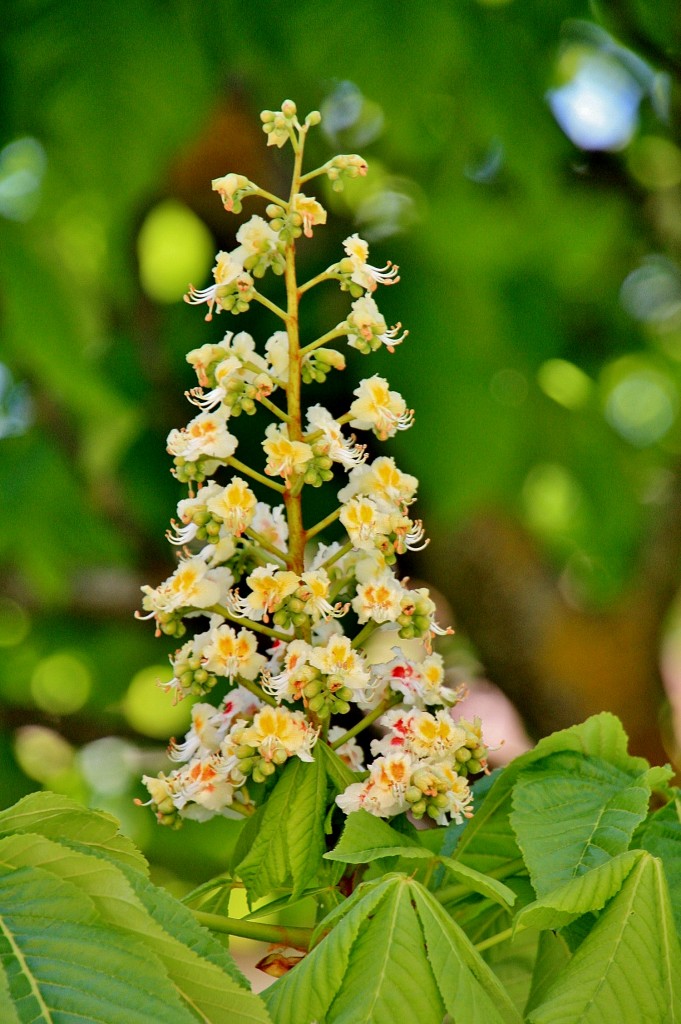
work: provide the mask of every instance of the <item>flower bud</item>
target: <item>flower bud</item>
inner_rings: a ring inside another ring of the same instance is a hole
[[[286,100],[282,103],[281,110],[285,117],[289,118],[293,118],[296,114],[297,110],[296,104],[291,100]]]

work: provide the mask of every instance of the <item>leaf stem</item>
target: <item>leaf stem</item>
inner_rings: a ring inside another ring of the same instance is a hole
[[[285,487],[273,481],[247,466],[247,465],[232,457],[230,457],[227,464],[238,470],[246,475],[281,494],[285,493]]]
[[[265,296],[256,290],[254,294],[254,299],[267,308],[282,320],[286,321],[287,317],[285,312],[277,305]]]
[[[326,342],[345,335],[348,329],[347,323],[340,324],[313,342],[301,349],[300,353],[302,358],[316,349],[324,345]]]
[[[474,945],[478,952],[485,950],[512,938],[515,930],[514,926],[512,926]]]
[[[239,683],[242,686],[263,702],[273,707],[277,707],[277,701],[272,696],[267,693],[253,681],[244,679],[243,677],[239,677]]]
[[[245,530],[246,535],[255,541],[263,549],[284,563],[286,562],[286,554],[275,545],[270,542],[260,533],[249,527]]]
[[[261,923],[234,918],[193,909],[192,914],[199,923],[215,931],[269,943],[283,944],[299,949],[308,950],[313,929]]]
[[[292,639],[291,636],[265,626],[248,618],[235,615],[222,605],[216,604],[205,610],[222,616],[235,623],[262,634],[288,643]]]
[[[326,280],[339,280],[339,275],[332,272],[330,268],[329,269],[315,276],[300,287],[298,291],[299,297],[312,288]]]
[[[308,540],[315,536],[336,520],[337,520],[343,508],[339,507],[336,510],[317,523],[311,528],[306,531],[306,536]]]
[[[283,421],[287,423],[289,422],[289,418],[287,414],[272,402],[266,396],[259,396],[257,400],[266,408]]]
[[[359,722],[340,737],[329,745],[331,749],[336,750],[346,742],[374,723],[379,718],[391,707],[400,702],[401,696],[397,694],[392,694],[387,698]]]

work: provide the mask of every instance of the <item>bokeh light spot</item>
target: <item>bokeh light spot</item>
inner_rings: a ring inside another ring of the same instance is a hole
[[[14,741],[14,751],[17,762],[24,773],[29,777],[43,784],[49,784],[72,769],[74,761],[74,751],[69,742],[53,730],[45,727],[32,725],[17,730]]]
[[[214,243],[209,230],[190,208],[176,200],[169,199],[157,204],[148,214],[140,230],[137,243],[140,279],[143,289],[150,298],[161,303],[173,303],[179,300],[187,290],[189,282],[200,284],[208,275],[214,254]]]
[[[547,101],[560,127],[574,144],[585,150],[620,150],[630,142],[638,123],[638,110],[643,91],[636,79],[611,55],[577,44],[566,49],[559,63],[559,76],[564,80],[563,84],[547,93]]]
[[[92,686],[92,677],[89,668],[76,654],[69,651],[58,651],[41,660],[34,669],[31,679],[30,687],[32,696],[38,707],[52,714],[69,714],[78,710],[87,702]]]
[[[671,379],[638,357],[624,357],[607,367],[603,375],[604,410],[607,421],[628,442],[638,447],[644,447],[654,443],[664,437],[674,423],[678,407],[678,392]]]
[[[84,779],[95,792],[107,796],[123,795],[129,788],[133,777],[138,774],[139,760],[136,748],[122,738],[110,736],[99,739],[88,744],[79,751],[78,760]]]
[[[534,466],[527,475],[522,488],[522,497],[526,521],[530,527],[540,534],[550,536],[565,534],[576,527],[583,500],[582,491],[579,484],[564,466],[553,463],[543,463]]]
[[[45,152],[42,146],[35,138],[24,137],[15,140],[0,150],[0,214],[9,219],[17,221],[27,221],[35,211],[39,202],[40,190],[46,164]]]
[[[661,190],[676,187],[681,181],[681,150],[670,140],[660,137],[648,135],[636,141],[632,146],[628,154],[628,167],[633,177],[646,188],[653,190]]]
[[[27,611],[19,604],[10,598],[0,597],[0,647],[12,647],[21,643],[29,633],[31,624]]]
[[[168,736],[182,734],[188,729],[190,718],[190,701],[184,701],[174,706],[159,684],[170,681],[172,674],[170,665],[151,665],[135,674],[131,681],[123,702],[123,711],[128,722],[137,732],[150,737],[167,740]]]
[[[543,392],[555,402],[569,409],[577,409],[583,407],[589,399],[593,383],[586,373],[574,364],[562,359],[551,359],[544,362],[538,370],[537,379],[539,386]]]
[[[661,331],[671,331],[681,324],[681,276],[675,264],[665,256],[652,254],[645,258],[641,265],[631,272],[625,279],[621,286],[620,297],[623,306],[631,316],[656,328]]]

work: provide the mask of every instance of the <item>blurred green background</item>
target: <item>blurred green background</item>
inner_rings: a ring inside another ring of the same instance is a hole
[[[312,137],[308,157],[316,166],[338,151],[360,152],[371,164],[368,177],[340,195],[323,193],[332,215],[300,257],[304,274],[337,260],[341,240],[356,230],[370,241],[372,263],[398,262],[403,281],[377,296],[389,324],[401,319],[411,337],[393,354],[351,358],[330,399],[340,409],[359,377],[382,373],[416,410],[416,425],[388,447],[402,468],[421,478],[419,512],[433,541],[407,571],[434,584],[449,603],[458,635],[447,651],[453,665],[485,675],[511,696],[534,737],[607,707],[623,717],[635,750],[655,760],[677,759],[673,707],[681,673],[681,616],[675,605],[681,576],[681,146],[679,127],[681,15],[677,1],[465,0],[398,5],[387,0],[238,4],[225,0],[121,0],[113,5],[70,0],[9,0],[0,41],[0,687],[1,805],[42,784],[115,812],[137,841],[180,876],[204,875],[224,864],[220,822],[170,835],[132,805],[139,774],[160,769],[168,735],[183,733],[189,708],[173,708],[157,686],[174,644],[133,619],[141,582],[160,583],[174,563],[163,534],[182,492],[170,474],[165,435],[192,417],[182,392],[194,383],[183,354],[231,329],[271,333],[268,315],[222,316],[209,325],[180,299],[188,284],[207,285],[216,249],[233,247],[240,218],[229,218],[210,189],[210,178],[237,170],[276,192],[289,175],[289,154],[266,148],[257,113],[293,97],[303,113],[319,107],[325,121]],[[344,317],[348,299],[329,287],[310,297],[307,330],[311,339]]]

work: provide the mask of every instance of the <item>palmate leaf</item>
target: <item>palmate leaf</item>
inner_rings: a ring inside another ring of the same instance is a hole
[[[0,863],[18,867],[38,867],[73,884],[93,902],[99,922],[126,933],[137,942],[143,943],[159,958],[168,976],[167,988],[173,987],[186,1003],[193,1008],[199,1020],[213,1024],[254,1024],[267,1021],[267,1014],[261,1001],[251,993],[245,980],[234,966],[229,952],[195,921],[191,913],[168,894],[154,886],[138,872],[125,868],[128,876],[106,859],[80,851],[37,835],[21,834],[0,839]]]
[[[677,799],[649,816],[637,829],[632,840],[632,846],[643,849],[662,860],[669,888],[671,904],[677,930],[681,933],[681,822],[679,818],[679,804]]]
[[[370,863],[375,860],[397,855],[404,860],[415,859],[435,860],[441,864],[467,888],[495,901],[511,907],[515,901],[515,894],[504,884],[449,857],[439,855],[419,844],[416,840],[396,831],[385,821],[361,809],[348,815],[341,839],[334,849],[324,855],[325,859],[353,864]]]
[[[513,795],[513,811],[510,818],[537,894],[541,896],[574,877],[585,872],[628,848],[635,829],[646,816],[651,789],[645,774],[635,778],[606,761],[563,750],[535,762],[520,773]]]
[[[519,1024],[520,1019],[498,980],[465,936],[421,884],[404,875],[393,874],[364,886],[322,924],[333,928],[300,964],[263,995],[276,1024],[297,1024],[322,1019],[327,1024],[356,1024],[365,1020],[377,1024],[392,1024],[396,1020],[418,1020],[420,1024],[440,1024],[446,1012],[454,1013],[457,1020],[485,1019],[486,1024]]]
[[[677,1024],[681,1019],[681,951],[674,927],[665,878],[661,862],[645,853],[628,876],[621,890],[611,901],[599,919],[546,993],[544,1001],[530,1012],[527,1019],[532,1024],[604,1024],[611,1021],[650,1022],[654,1024]]]
[[[527,928],[559,930],[583,915],[598,912],[621,888],[624,881],[638,861],[645,855],[642,851],[630,850],[611,859],[554,890],[522,909],[515,920],[515,931]]]
[[[87,809],[70,798],[50,792],[41,792],[28,795],[11,807],[0,812],[0,836],[23,832],[28,832],[59,840],[73,840],[91,847],[93,852],[99,852],[111,859],[148,875],[147,861],[130,839],[120,834],[118,823],[114,817],[103,812]]]
[[[640,776],[650,767],[644,759],[630,756],[627,751],[627,736],[619,720],[612,714],[605,712],[588,719],[583,723],[552,734],[542,739],[534,749],[517,758],[501,772],[487,794],[481,807],[464,829],[454,853],[454,858],[486,873],[508,868],[509,863],[521,857],[516,835],[510,823],[511,797],[521,772],[540,759],[559,751],[574,751],[583,755],[599,758],[635,778]]]
[[[234,870],[244,883],[252,901],[292,882],[292,898],[296,898],[316,875],[324,852],[323,825],[326,802],[326,773],[320,758],[306,763],[296,758],[289,761],[266,802],[247,824],[237,845]]]
[[[547,992],[554,983],[559,972],[563,969],[570,959],[571,953],[563,937],[559,934],[549,931],[544,931],[539,934],[531,986],[525,1009],[525,1015],[544,1002]]]
[[[160,962],[154,954],[115,930],[98,924],[96,909],[88,896],[71,883],[57,878],[39,868],[4,868],[0,869],[0,957],[17,1018],[23,1024],[57,1024],[69,1020],[96,1021],[100,1024],[180,1024],[196,1024],[197,1017],[184,1007],[168,982]]]

